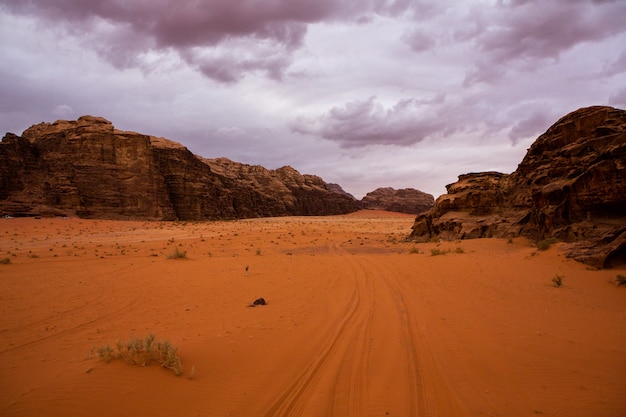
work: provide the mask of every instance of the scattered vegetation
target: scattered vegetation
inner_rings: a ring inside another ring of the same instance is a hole
[[[560,275],[555,275],[552,279],[552,283],[553,283],[555,287],[561,287],[563,283],[563,279],[564,277]]]
[[[431,256],[444,255],[445,255],[446,252],[442,250],[438,249],[431,249]]]
[[[175,247],[174,252],[166,257],[169,259],[180,259],[185,258],[187,257],[186,252],[187,251],[182,251],[177,247]]]
[[[619,274],[616,277],[615,282],[617,286],[626,285],[626,276]]]
[[[543,251],[547,250],[551,245],[559,241],[555,238],[548,238],[537,242],[537,246],[538,250]]]
[[[420,253],[418,248],[415,246],[414,246],[409,249],[409,254],[418,254]]]
[[[98,357],[108,363],[113,360],[120,359],[124,360],[134,365],[145,366],[157,364],[171,370],[179,377],[182,373],[182,366],[181,361],[177,353],[177,348],[172,345],[167,341],[157,341],[154,335],[150,334],[144,338],[134,338],[126,342],[118,342],[115,349],[108,345],[99,347],[95,349]]]
[[[0,259],[0,264],[10,264],[11,262],[10,258],[4,258]]]
[[[257,248],[256,251],[256,255],[258,256],[262,255],[260,254],[262,253],[260,248]]]
[[[456,253],[460,254],[464,253],[464,249],[461,247],[457,247],[455,250]]]

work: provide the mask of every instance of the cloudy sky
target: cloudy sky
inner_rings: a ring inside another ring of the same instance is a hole
[[[225,156],[236,161],[273,168],[288,165],[339,184],[358,198],[378,187],[417,188],[437,196],[445,192],[445,185],[454,181],[460,173],[491,170],[513,172],[532,142],[560,117],[580,107],[603,104],[626,109],[626,0],[75,0],[0,0],[0,131],[19,133],[34,123],[75,118],[87,114],[105,117],[120,129],[166,137],[184,144],[194,153],[207,157]]]

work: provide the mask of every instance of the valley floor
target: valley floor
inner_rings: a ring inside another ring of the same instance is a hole
[[[100,221],[76,219],[0,219],[0,261],[0,298],[0,415],[5,416],[432,416],[575,416],[616,417],[626,415],[626,289],[611,282],[625,270],[595,271],[565,257],[557,245],[540,252],[524,239],[493,239],[417,244],[405,241],[415,216],[369,211],[344,216],[271,218],[227,222],[185,223]],[[150,334],[176,345],[185,370],[180,378],[160,366],[135,366],[121,360],[104,363],[93,349]],[[246,307],[260,296],[268,302],[266,306]],[[562,276],[562,287],[555,287],[552,278]],[[185,257],[170,259],[176,250]]]

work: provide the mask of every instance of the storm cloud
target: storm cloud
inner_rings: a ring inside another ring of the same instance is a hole
[[[93,114],[109,118],[117,127],[172,138],[206,157],[223,156],[272,168],[287,164],[340,184],[357,196],[380,186],[413,187],[438,195],[461,172],[488,170],[513,171],[532,141],[561,116],[579,107],[604,104],[626,107],[626,2],[619,0],[516,0],[468,1],[382,0],[90,0],[0,0],[0,128],[18,133],[33,123]]]

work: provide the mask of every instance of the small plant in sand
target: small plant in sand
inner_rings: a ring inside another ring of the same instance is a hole
[[[431,249],[431,256],[445,255],[446,252],[442,250],[438,249]]]
[[[561,287],[563,283],[563,279],[564,277],[560,275],[556,275],[552,278],[552,282],[555,287]]]
[[[547,250],[550,246],[558,241],[556,238],[548,238],[537,242],[537,249],[541,251],[543,251]]]
[[[182,251],[177,247],[175,247],[174,252],[166,257],[169,259],[180,259],[185,258],[187,257],[186,252],[187,251]]]
[[[256,255],[259,256],[263,253],[262,252],[260,248],[257,248],[256,251]]]
[[[10,258],[4,258],[0,259],[0,264],[10,264],[11,262]]]
[[[619,274],[616,276],[615,283],[617,286],[626,285],[626,276]]]
[[[94,349],[100,359],[104,360],[107,363],[113,360],[121,359],[138,366],[145,366],[157,364],[171,370],[179,377],[182,373],[182,366],[181,361],[177,354],[177,348],[172,345],[167,341],[160,341],[156,340],[154,335],[150,334],[144,338],[133,338],[126,342],[118,342],[115,349],[108,345],[100,347]]]
[[[464,249],[461,247],[457,247],[455,250],[456,253],[458,254],[462,254],[464,253]]]
[[[419,254],[419,249],[415,246],[414,246],[409,249],[409,254]]]

